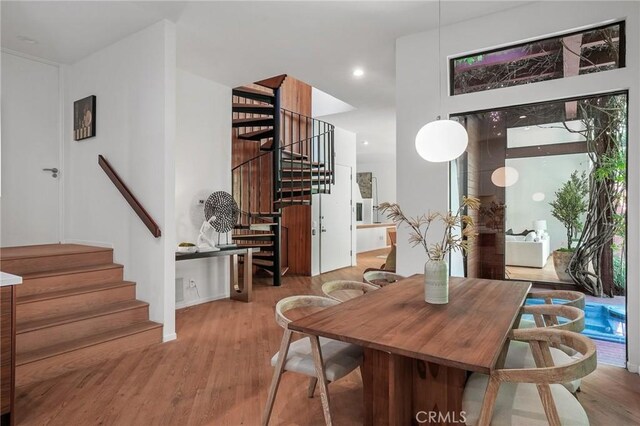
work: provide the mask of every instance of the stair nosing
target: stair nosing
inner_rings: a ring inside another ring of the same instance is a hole
[[[99,309],[95,309],[76,312],[71,315],[76,315],[75,317],[68,314],[61,315],[44,319],[33,320],[26,322],[21,325],[16,324],[16,335],[24,334],[35,331],[89,319],[97,318],[108,315],[123,312],[129,310],[144,308],[149,306],[149,303],[134,299],[104,305]],[[30,323],[42,322],[47,320],[47,323],[39,326],[30,326]]]
[[[52,346],[54,350],[50,353],[38,358],[28,359],[30,353],[41,351],[42,349],[31,351],[17,356],[16,366],[21,366],[26,365],[56,356],[83,349],[92,346],[112,341],[121,338],[127,337],[132,335],[162,327],[162,324],[152,321],[144,321],[124,327],[121,327],[110,331],[94,335],[89,338],[85,338],[77,339]],[[61,346],[63,345],[70,346],[64,350],[55,351],[56,346]],[[116,334],[117,331],[121,331],[130,328],[131,330],[124,334]],[[103,340],[100,338],[103,336],[110,336]],[[27,361],[21,361],[20,358],[27,358]],[[72,345],[75,343],[81,343],[78,345]],[[137,325],[139,329],[135,329]]]
[[[18,297],[16,301],[16,305],[20,305],[43,301],[78,295],[83,294],[108,290],[121,287],[125,287],[135,285],[135,282],[124,280],[120,281],[88,285],[74,288],[50,292],[39,293]]]

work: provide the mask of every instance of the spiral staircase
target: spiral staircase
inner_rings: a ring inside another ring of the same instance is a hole
[[[259,247],[261,252],[253,254],[253,265],[273,275],[273,285],[280,286],[282,276],[288,270],[288,240],[295,237],[288,234],[288,230],[282,223],[282,210],[291,206],[310,205],[313,194],[330,193],[334,178],[334,126],[330,124],[281,107],[281,87],[286,78],[286,74],[255,83],[249,87],[240,87],[233,89],[233,119],[234,143],[249,144],[244,151],[249,153],[232,170],[232,193],[240,209],[240,218],[233,235],[234,242],[240,246]]]

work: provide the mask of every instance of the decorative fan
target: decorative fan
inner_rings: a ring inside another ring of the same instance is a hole
[[[204,207],[205,220],[201,228],[198,240],[198,246],[212,248],[216,247],[206,234],[212,227],[218,234],[218,247],[231,247],[236,245],[228,243],[228,232],[232,230],[236,224],[239,214],[239,209],[232,195],[224,191],[218,191],[211,194],[206,201]],[[226,233],[226,244],[220,244],[220,234]]]

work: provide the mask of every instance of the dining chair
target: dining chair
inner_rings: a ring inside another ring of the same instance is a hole
[[[380,287],[384,287],[385,286],[407,278],[403,276],[392,272],[377,270],[366,270],[363,274],[363,282]]]
[[[379,286],[355,281],[338,280],[326,282],[322,286],[322,291],[326,296],[335,300],[341,302],[357,297],[370,291],[376,290],[380,288]]]
[[[564,330],[578,333],[584,330],[584,312],[576,307],[564,305],[526,305],[521,308],[520,314],[524,314],[533,315],[535,326],[550,329]],[[505,346],[506,356],[503,363],[499,362],[505,368],[526,368],[535,367],[535,362],[534,357],[529,345],[525,342],[517,341],[509,341],[508,345]],[[571,355],[575,355],[575,351],[565,345],[553,344],[549,349],[555,365],[565,365],[570,363],[574,360]],[[562,384],[574,395],[579,389],[582,381],[579,379]],[[565,319],[561,322],[559,318]]]
[[[361,365],[363,357],[362,348],[356,345],[316,336],[308,335],[290,330],[288,326],[292,320],[285,314],[290,310],[302,308],[324,308],[340,304],[336,300],[320,296],[304,295],[286,297],[276,304],[275,313],[276,321],[284,330],[279,352],[274,355],[271,360],[271,365],[275,367],[267,402],[263,415],[262,425],[268,425],[282,374],[286,371],[296,372],[310,377],[308,392],[308,397],[312,398],[317,383],[319,382],[324,418],[327,425],[332,424],[329,403],[328,382],[333,382],[345,376],[356,369]],[[303,337],[292,342],[293,333]]]
[[[539,291],[531,292],[527,295],[527,299],[543,299],[545,304],[552,304],[576,307],[584,311],[585,307],[585,295],[581,292],[566,290],[550,290],[546,291]],[[527,319],[522,319],[519,324],[519,328],[528,328],[537,327],[534,321]]]
[[[592,341],[587,337],[567,330],[544,328],[515,329],[510,332],[510,339],[529,343],[537,367],[516,369],[495,369],[488,375],[473,372],[466,384],[463,395],[462,406],[467,426],[510,425],[589,425],[588,417],[580,402],[561,384],[582,378],[594,371],[597,365],[596,348]],[[568,364],[555,367],[549,348],[549,344],[562,344],[571,347],[582,355]]]

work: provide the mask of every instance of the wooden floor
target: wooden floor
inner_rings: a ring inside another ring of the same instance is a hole
[[[25,425],[183,425],[258,425],[272,374],[269,360],[278,348],[283,331],[275,324],[273,308],[277,300],[292,294],[312,293],[319,294],[321,283],[333,279],[360,279],[362,270],[369,266],[380,266],[379,251],[358,257],[360,266],[337,271],[314,278],[286,276],[280,288],[270,287],[268,279],[255,281],[254,303],[217,301],[177,311],[178,340],[129,353],[116,360],[107,361],[93,368],[75,372],[59,378],[18,389],[17,404],[18,424]],[[640,376],[615,367],[603,366],[584,380],[579,398],[588,412],[592,425],[615,425],[640,424]],[[290,373],[284,375],[271,424],[294,425],[322,425],[323,421],[319,396],[309,400],[306,396],[307,382],[304,377]],[[355,372],[330,386],[334,425],[360,425],[362,417],[362,388],[359,376]]]

